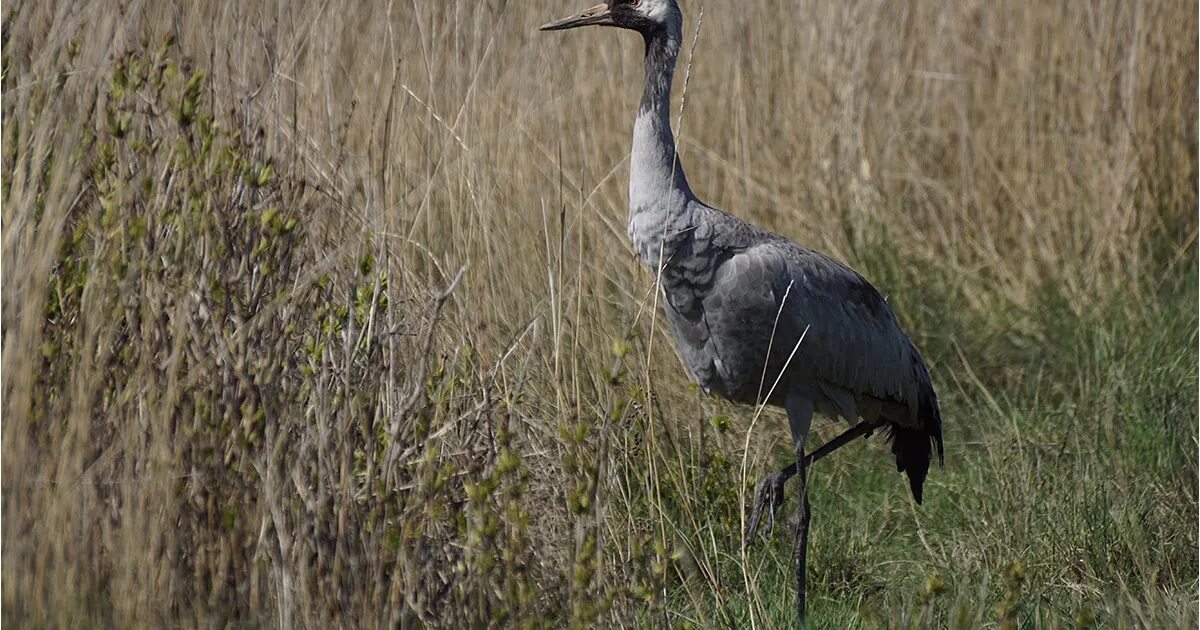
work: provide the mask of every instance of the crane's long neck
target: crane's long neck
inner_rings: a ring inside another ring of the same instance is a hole
[[[644,92],[634,128],[631,162],[630,197],[631,227],[635,214],[643,212],[663,213],[670,215],[680,212],[687,201],[693,198],[682,167],[677,158],[674,138],[670,124],[670,95],[676,62],[680,47],[681,31],[678,24],[670,24],[644,36],[646,45]]]

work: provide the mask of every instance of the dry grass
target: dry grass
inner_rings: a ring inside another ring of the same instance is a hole
[[[739,516],[752,475],[773,466],[786,430],[773,412],[746,438],[751,411],[703,398],[688,384],[653,308],[651,278],[633,261],[624,228],[628,141],[641,70],[637,36],[594,30],[562,36],[536,33],[537,24],[582,7],[539,1],[416,0],[344,7],[336,3],[14,3],[5,8],[3,96],[3,621],[32,626],[341,626],[554,624],[779,625],[789,620],[786,534],[739,555]],[[945,405],[949,459],[916,509],[876,444],[843,451],[814,471],[813,618],[830,625],[1196,625],[1197,15],[1185,2],[707,2],[682,114],[681,150],[693,184],[707,201],[851,263],[881,287],[928,359]]]

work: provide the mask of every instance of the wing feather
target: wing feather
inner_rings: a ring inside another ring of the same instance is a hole
[[[918,385],[912,348],[883,297],[859,273],[825,256],[779,239],[751,247],[729,258],[717,272],[703,307],[724,365],[745,371],[766,365],[768,374],[778,374],[786,367],[786,379],[794,384],[825,385],[843,389],[855,396],[867,396],[904,404],[916,420]]]

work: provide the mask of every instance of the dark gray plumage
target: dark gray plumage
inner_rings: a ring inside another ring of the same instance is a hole
[[[798,613],[804,617],[804,553],[809,512],[806,495],[804,445],[814,412],[860,424],[853,430],[858,436],[883,427],[890,435],[898,469],[908,475],[913,496],[919,504],[933,448],[942,457],[942,431],[937,399],[920,354],[901,329],[885,300],[862,276],[845,265],[703,203],[693,193],[677,157],[669,117],[671,84],[681,42],[682,16],[675,0],[611,0],[577,16],[543,26],[548,31],[587,25],[617,26],[641,32],[646,46],[644,92],[634,127],[629,196],[629,236],[642,262],[657,273],[665,312],[685,367],[704,390],[741,403],[769,403],[787,409],[798,463],[764,480],[747,536],[752,538],[762,500],[771,500],[773,512],[784,481],[799,468],[801,480],[801,541],[797,550]]]

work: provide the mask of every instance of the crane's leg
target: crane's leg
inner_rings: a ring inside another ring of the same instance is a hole
[[[798,464],[794,462],[778,471],[767,475],[757,484],[755,499],[745,532],[744,545],[748,547],[753,541],[765,510],[767,517],[767,530],[768,536],[773,529],[775,514],[782,504],[784,497],[784,484],[798,472]],[[868,437],[884,422],[880,420],[873,422],[861,422],[824,444],[815,451],[806,455],[804,461],[806,468],[830,453],[860,436]]]
[[[786,402],[797,468],[800,501],[799,514],[793,550],[796,587],[795,602],[797,613],[797,627],[804,627],[806,618],[806,591],[807,545],[811,512],[807,494],[807,464],[804,449],[805,442],[810,429],[814,406],[812,401],[800,396],[790,395]]]

